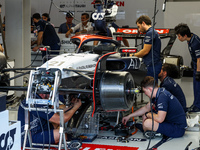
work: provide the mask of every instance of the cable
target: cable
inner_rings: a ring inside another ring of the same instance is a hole
[[[49,138],[49,143],[48,150],[50,150],[51,139],[50,128],[49,119],[48,114],[49,102],[47,105],[47,122],[48,126]]]
[[[36,112],[41,126],[43,137],[43,148],[41,149],[44,149],[44,146],[45,142],[44,144],[45,140],[44,131],[42,123],[39,115],[36,104],[33,105],[36,106],[35,109],[36,107]]]
[[[153,38],[152,43],[152,50],[151,48],[152,52],[152,64],[153,70],[154,76],[153,74],[154,78],[154,82],[153,89],[151,94],[150,103],[152,105],[152,101],[153,94],[155,87],[155,73],[154,58],[154,51],[153,53],[154,47],[153,49],[154,43],[154,34],[155,20],[157,12],[156,8],[157,4],[157,0],[155,0],[154,13],[153,19],[152,32],[153,30],[152,35],[152,40]],[[154,121],[153,114],[152,106],[150,107],[151,108],[152,122],[152,128],[151,132],[153,132],[154,125]],[[151,135],[149,141],[147,148],[147,150],[148,150],[151,142]]]
[[[31,67],[29,66],[33,66],[32,65],[35,61],[39,53],[39,50],[38,50],[36,55],[34,59],[31,63],[31,64],[25,67],[26,68]]]
[[[64,11],[53,2],[53,0],[51,0],[50,8],[49,11],[49,15],[50,15],[52,4],[60,11],[63,12],[67,12],[69,11]],[[78,21],[79,22],[81,21],[79,20],[78,19],[74,17],[74,20]],[[74,3],[75,5],[75,0]],[[74,10],[74,12],[75,12],[75,11]]]
[[[41,149],[44,149],[44,146],[45,142],[44,144],[45,140],[44,129],[39,115],[37,108],[36,103],[34,103],[34,107],[36,108],[36,112],[40,123],[43,135],[43,148]],[[36,84],[35,93],[32,95],[36,96],[34,97],[37,98],[37,93],[36,95],[37,89],[38,84],[37,86]],[[32,98],[33,100],[33,97]]]

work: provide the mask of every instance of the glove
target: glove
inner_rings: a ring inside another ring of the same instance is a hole
[[[200,81],[200,71],[197,71],[195,75],[195,77],[196,81]]]

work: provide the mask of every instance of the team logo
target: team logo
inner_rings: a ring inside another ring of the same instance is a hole
[[[16,128],[15,128],[11,130],[6,133],[1,134],[0,137],[0,150],[11,150],[14,144],[14,140],[15,140],[14,136],[16,133]]]

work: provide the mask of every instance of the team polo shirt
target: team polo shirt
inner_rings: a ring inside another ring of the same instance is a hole
[[[60,33],[64,33],[69,32],[67,31],[73,27],[75,27],[75,24],[73,23],[69,25],[69,24],[64,23],[60,25],[58,32]]]
[[[49,46],[54,45],[60,42],[60,41],[59,37],[58,37],[56,32],[54,28],[51,24],[52,23],[47,22],[43,20],[39,20],[36,24],[37,31],[39,32],[43,31],[44,33],[43,32],[43,37],[42,44],[46,46]]]
[[[36,134],[37,133],[42,132],[42,128],[40,122],[41,121],[43,128],[47,127],[48,126],[47,115],[48,115],[48,119],[50,119],[54,114],[54,112],[48,112],[48,114],[46,112],[38,111],[30,111],[30,130],[32,135]],[[24,130],[25,122],[25,115],[24,113],[25,111],[23,107],[19,106],[18,115],[18,120],[21,121],[21,132],[22,138],[25,134]],[[47,108],[47,105],[36,105],[37,108]],[[25,99],[23,102],[22,100],[22,105],[25,107],[29,106],[27,105]]]
[[[158,63],[160,60],[161,43],[160,37],[157,31],[155,30],[153,31],[153,29],[151,26],[147,31],[145,36],[144,39],[144,44],[151,44],[152,46],[152,41],[154,41],[153,44],[153,52],[154,60],[154,64]],[[147,55],[146,54],[143,58],[144,62],[147,66],[152,65],[152,47],[150,51]],[[152,32],[155,32],[154,33],[154,38],[152,38]]]
[[[156,98],[152,100],[153,106],[155,106],[156,107],[152,107],[158,112],[159,111],[163,111],[167,112],[164,122],[166,122],[178,125],[181,128],[186,128],[187,126],[185,113],[181,105],[175,96],[174,96],[169,92],[165,89],[163,88],[159,88],[156,95]]]
[[[200,38],[196,35],[192,33],[194,35],[190,38],[192,39],[188,42],[188,46],[192,59],[192,60],[194,64],[195,69],[197,66],[197,58],[200,58]]]
[[[175,79],[171,79],[173,78],[167,76],[162,82],[161,81],[160,87],[164,88],[177,98],[178,100],[181,104],[184,110],[185,112],[186,110],[186,101],[185,96],[181,88],[174,80]]]

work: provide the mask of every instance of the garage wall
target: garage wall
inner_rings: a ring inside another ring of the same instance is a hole
[[[177,24],[182,23],[187,23],[190,28],[191,31],[199,36],[200,36],[200,12],[199,5],[200,7],[200,2],[196,2],[192,1],[193,2],[167,2],[166,10],[164,14],[164,27],[167,28],[174,28]],[[184,65],[190,66],[191,59],[187,44],[186,42],[181,42],[177,39],[175,42],[171,52],[173,54],[177,54],[183,56],[184,61]]]
[[[50,0],[31,0],[31,12],[32,14],[37,12],[41,14],[44,13],[48,13],[50,9],[50,5],[51,7],[50,15],[51,19],[51,22],[58,28],[61,23],[65,22],[65,16],[64,11],[70,11],[75,12],[75,18],[80,21],[80,19],[81,13],[86,12],[90,14],[94,11],[93,4],[92,5],[93,0],[54,0],[52,6]],[[154,6],[154,0],[115,0],[115,1],[118,6],[118,14],[116,18],[117,20],[116,22],[119,26],[128,25],[132,27],[137,25],[135,23],[136,18],[142,14],[145,14],[150,16],[151,17],[153,16]],[[162,1],[158,1],[157,9],[160,11],[156,17],[157,21],[157,27],[163,27],[163,19],[162,4],[164,0]],[[61,9],[56,8],[56,6],[61,7]],[[78,21],[74,20],[74,23],[78,23]]]

